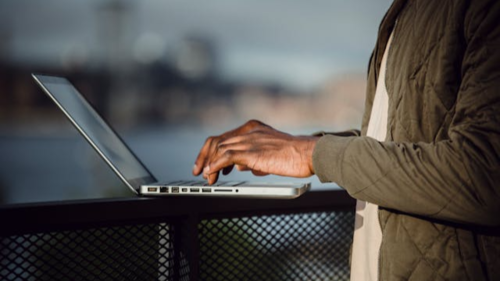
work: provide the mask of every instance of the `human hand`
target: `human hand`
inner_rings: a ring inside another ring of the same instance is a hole
[[[284,176],[299,177],[307,177],[314,174],[312,163],[312,154],[318,137],[308,136],[293,136],[279,131],[259,121],[252,120],[239,127],[222,135],[208,138],[200,151],[195,163],[193,170],[193,175],[200,175],[203,171],[203,177],[208,180],[209,185],[217,181],[221,169],[223,174],[227,174],[232,170],[235,165],[239,171],[249,170],[256,175],[263,175],[272,174]]]

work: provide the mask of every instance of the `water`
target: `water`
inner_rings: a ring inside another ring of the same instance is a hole
[[[46,136],[21,135],[0,137],[0,203],[20,203],[105,198],[127,197],[134,196],[82,137],[75,132],[69,134]],[[213,133],[205,130],[178,128],[150,128],[131,132],[124,135],[124,139],[136,154],[158,179],[192,179],[191,171],[198,152],[207,136]],[[315,176],[308,179],[298,179],[269,176],[262,178],[256,177],[248,172],[234,171],[223,179],[230,180],[273,180],[290,182],[305,181],[312,181],[314,189],[331,188],[337,187],[321,185]]]

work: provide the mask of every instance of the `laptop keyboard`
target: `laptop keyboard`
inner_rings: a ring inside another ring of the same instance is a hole
[[[169,182],[161,183],[161,185],[170,186],[211,186],[206,182],[208,181],[171,181],[173,182]],[[213,185],[210,185],[215,187],[222,186],[238,186],[243,184],[247,182],[244,181],[220,181]]]

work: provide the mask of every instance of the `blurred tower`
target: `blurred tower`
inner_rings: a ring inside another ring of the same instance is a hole
[[[134,7],[129,0],[108,0],[97,6],[98,24],[98,39],[101,44],[104,66],[105,70],[109,76],[110,83],[106,108],[107,114],[111,121],[118,121],[123,124],[130,124],[135,121],[136,113],[138,109],[137,104],[138,97],[134,95],[133,86],[129,77],[133,69],[130,57],[131,52],[133,28],[132,29]]]
[[[127,62],[127,54],[129,53],[130,37],[128,28],[131,24],[131,18],[132,6],[128,1],[120,0],[106,0],[103,4],[99,4],[96,9],[98,18],[97,32],[104,57],[103,58],[108,71],[115,74],[123,72],[123,67]]]

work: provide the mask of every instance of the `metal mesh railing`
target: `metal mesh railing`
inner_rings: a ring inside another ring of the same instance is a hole
[[[353,212],[345,212],[325,212],[279,215],[242,217],[229,219],[225,218],[204,220],[199,225],[200,257],[200,280],[349,280],[349,248],[351,244],[354,218]]]
[[[329,211],[287,214],[255,215],[233,218],[205,218],[201,220],[191,220],[192,226],[180,219],[175,223],[154,223],[99,227],[87,229],[43,232],[0,237],[0,280],[349,280],[349,251],[353,229],[354,215],[353,211]]]
[[[174,235],[173,228],[166,224],[146,224],[97,228],[82,230],[29,234],[1,238],[0,255],[0,280],[173,280],[175,263],[173,240]]]

